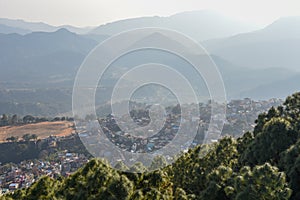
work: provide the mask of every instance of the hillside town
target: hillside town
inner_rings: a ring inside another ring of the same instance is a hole
[[[55,178],[62,176],[67,177],[88,162],[88,156],[80,150],[70,151],[71,146],[75,146],[71,141],[78,140],[76,144],[81,140],[86,145],[97,145],[97,138],[100,126],[108,140],[122,150],[135,153],[154,152],[160,149],[172,141],[180,128],[186,133],[187,137],[190,133],[189,127],[198,125],[198,131],[195,137],[191,140],[185,138],[186,143],[181,144],[181,150],[184,151],[190,147],[202,143],[211,119],[211,103],[200,105],[200,118],[195,117],[185,118],[183,125],[181,118],[184,117],[181,113],[181,109],[179,105],[166,108],[166,119],[162,126],[163,128],[159,130],[161,123],[157,122],[153,129],[145,129],[150,122],[149,113],[148,109],[137,108],[130,113],[131,117],[139,129],[141,135],[130,135],[128,130],[121,130],[117,123],[128,121],[128,117],[121,117],[117,119],[111,114],[104,118],[96,120],[90,120],[77,126],[76,134],[66,137],[48,136],[50,137],[40,140],[40,144],[34,146],[45,146],[50,156],[39,158],[41,154],[35,159],[24,160],[17,163],[5,162],[7,163],[0,163],[0,190],[1,194],[14,191],[16,189],[29,187],[33,183],[42,176],[49,176]],[[280,105],[284,102],[279,99],[271,99],[267,101],[255,101],[248,98],[241,100],[232,100],[226,106],[226,117],[221,136],[228,135],[238,137],[243,133],[252,130],[255,125],[255,120],[258,114],[267,111],[270,107]],[[195,106],[189,105],[183,105],[189,111],[189,115],[192,113],[196,113]],[[64,150],[58,151],[53,149],[57,148],[64,141]],[[76,149],[86,149],[82,144]],[[6,144],[13,144],[13,142],[1,143],[0,146]],[[104,152],[103,155],[109,154],[109,152]],[[220,116],[212,116],[217,118]]]
[[[39,159],[31,160],[26,160],[19,163],[18,164],[8,163],[0,166],[0,194],[4,194],[15,190],[21,188],[27,188],[38,179],[43,176],[48,176],[54,178],[58,178],[61,176],[65,177],[70,175],[86,163],[88,162],[87,157],[82,154],[68,152],[66,151],[64,152],[60,152],[56,154],[52,161]]]
[[[152,118],[150,119],[149,110],[151,106],[147,105],[136,107],[128,115],[120,116],[107,115],[107,117],[83,123],[78,123],[79,135],[86,145],[96,147],[97,143],[102,145],[113,144],[123,151],[128,151],[134,153],[144,153],[155,152],[171,142],[176,136],[179,129],[184,135],[180,135],[180,141],[173,145],[180,144],[182,152],[193,146],[207,142],[215,142],[221,137],[227,135],[238,137],[254,128],[256,119],[259,114],[266,111],[273,106],[274,107],[281,105],[283,101],[279,99],[272,99],[265,101],[255,101],[248,98],[240,100],[232,100],[226,106],[213,102],[206,104],[201,104],[198,108],[195,104],[182,105],[178,105],[166,108],[165,116],[156,116],[152,112]],[[226,110],[226,118],[217,112],[213,117],[211,111],[212,105],[217,110]],[[113,152],[102,152],[103,148],[95,148],[96,155],[102,156],[109,154],[113,154]],[[103,131],[105,138],[99,137]],[[181,113],[181,110],[185,110],[186,113]],[[214,124],[210,124],[213,118]],[[199,108],[200,112],[196,111]],[[197,113],[201,114],[198,117]],[[196,129],[191,128],[196,126]]]

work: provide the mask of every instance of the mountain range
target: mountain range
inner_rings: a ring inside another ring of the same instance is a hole
[[[83,60],[86,55],[97,43],[96,41],[80,36],[65,29],[60,29],[54,32],[34,32],[26,35],[12,34],[0,34],[0,69],[2,72],[0,76],[1,81],[27,82],[27,81],[40,83],[41,79],[44,83],[48,80],[51,82],[52,77],[56,77],[54,81],[58,79],[66,79],[70,76],[74,78],[77,68]]]
[[[145,27],[159,27],[176,30],[191,37],[205,47],[218,67],[223,78],[228,98],[241,98],[248,97],[256,99],[266,99],[276,97],[281,98],[300,89],[299,82],[300,74],[299,70],[300,62],[300,17],[292,17],[282,18],[265,27],[261,28],[233,20],[212,12],[204,11],[194,11],[181,13],[167,17],[143,17],[118,21],[93,28],[78,28],[70,26],[57,27],[41,23],[35,23],[18,20],[0,19],[0,89],[19,88],[67,88],[71,90],[76,73],[83,60],[96,45],[118,32]],[[133,55],[123,60],[123,67],[153,59],[159,62],[174,66],[188,74],[192,74],[188,66],[181,61],[172,57],[152,52],[144,52]],[[154,34],[141,39],[140,43],[153,40],[164,40],[164,35]],[[22,98],[15,94],[13,101],[20,102]]]
[[[16,20],[14,19],[0,18],[0,24],[10,29],[10,31],[5,30],[0,27],[0,33],[11,33],[26,34],[32,32],[53,32],[59,30],[57,29],[65,28],[72,32],[79,34],[83,34],[88,33],[91,29],[92,31],[93,27],[85,27],[81,28],[68,25],[57,26],[53,26],[42,22],[29,22],[19,19]]]
[[[243,67],[259,68],[268,68],[272,67],[299,70],[300,62],[300,17],[288,17],[286,18],[282,18],[276,21],[264,28],[256,31],[239,34],[229,37],[211,40],[203,42],[203,44],[209,52],[210,52]]]
[[[207,11],[193,11],[180,13],[167,17],[143,17],[123,20],[110,23],[99,26],[92,30],[91,33],[95,34],[108,35],[113,35],[127,30],[148,27],[153,27],[164,28],[174,30],[187,35],[195,40],[200,41],[216,38],[224,37],[239,33],[251,31],[256,29],[258,27],[251,24],[249,24],[227,17],[211,11]]]

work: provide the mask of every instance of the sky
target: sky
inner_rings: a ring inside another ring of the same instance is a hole
[[[201,10],[212,10],[228,16],[233,17],[246,22],[251,22],[260,25],[265,25],[281,17],[290,16],[300,16],[300,0],[0,0],[0,18],[21,19],[28,21],[39,22],[44,22],[53,25],[63,25],[67,24],[75,26],[95,26],[122,19],[145,16],[167,16],[184,11]]]

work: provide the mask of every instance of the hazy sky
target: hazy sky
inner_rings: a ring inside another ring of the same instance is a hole
[[[151,16],[155,15],[162,16],[167,16],[184,11],[208,9],[216,11],[229,16],[237,17],[242,20],[251,21],[260,24],[266,24],[282,16],[300,16],[300,0],[179,0],[93,0],[0,0],[0,18],[23,19],[29,21],[42,21],[54,25],[70,24],[77,26],[93,26],[121,19],[143,16]]]

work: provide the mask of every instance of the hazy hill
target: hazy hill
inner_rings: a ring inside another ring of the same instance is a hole
[[[98,42],[70,32],[65,29],[60,29],[55,32],[35,32],[24,36],[16,34],[0,34],[0,69],[2,73],[0,75],[1,81],[14,81],[18,82],[43,80],[43,82],[51,81],[56,81],[60,79],[64,80],[70,75],[74,76],[77,69],[86,55]]]
[[[29,30],[20,28],[8,26],[6,25],[0,24],[0,33],[6,34],[15,33],[22,34],[26,34],[32,32]]]
[[[21,29],[29,30],[31,32],[43,31],[44,32],[52,32],[57,30],[61,28],[65,28],[72,32],[74,32],[80,34],[84,34],[91,30],[92,29],[91,27],[87,27],[81,28],[68,25],[57,26],[53,26],[42,22],[28,22],[23,20],[17,19],[19,20],[12,19],[0,18],[0,24],[3,25],[9,26],[14,28]],[[16,33],[21,33],[19,32],[13,32]]]
[[[212,40],[204,42],[204,46],[212,53],[241,66],[241,67],[264,68],[274,67],[299,70],[300,60],[299,51],[300,53],[300,17],[289,17],[287,18],[283,18],[276,21],[263,29],[248,33],[240,34],[230,37],[222,39]]]
[[[49,25],[45,23],[39,22],[28,22],[20,19],[14,20],[16,19],[12,19],[0,18],[0,24],[3,24],[8,26],[20,28],[24,29],[28,29],[32,31],[46,31],[48,32],[56,30],[56,27]]]
[[[212,57],[219,69],[223,79],[228,97],[229,98],[243,98],[247,97],[255,99],[268,99],[276,97],[279,98],[283,98],[289,94],[300,89],[299,84],[285,84],[284,82],[290,78],[294,77],[295,71],[283,68],[268,68],[264,69],[246,68],[236,65],[232,63],[217,56],[213,55]],[[276,89],[280,82],[286,90],[286,91]],[[295,78],[294,82],[297,80]],[[264,86],[268,85],[268,87]]]
[[[14,113],[39,112],[55,114],[57,112],[66,112],[70,110],[71,100],[71,94],[56,92],[56,96],[49,90],[44,88],[66,88],[71,89],[78,68],[86,56],[97,44],[123,28],[133,28],[144,24],[149,26],[157,23],[164,27],[174,27],[181,28],[197,36],[199,40],[225,33],[216,31],[216,27],[212,26],[214,21],[210,19],[217,15],[208,12],[199,11],[176,14],[170,17],[151,17],[132,19],[120,21],[98,27],[91,33],[84,35],[78,35],[63,28],[53,32],[36,32],[24,35],[16,34],[0,34],[0,89],[13,88],[17,89],[24,88],[26,90],[16,91],[12,94],[1,93],[2,112]],[[220,39],[209,40],[204,43],[208,50],[212,53],[212,57],[219,68],[223,78],[228,98],[239,98],[250,97],[256,99],[268,99],[274,97],[281,97],[300,89],[297,72],[299,64],[300,32],[299,18],[293,17],[291,18],[283,18],[260,30]],[[202,78],[196,77],[194,72],[186,62],[169,54],[152,51],[130,53],[113,63],[110,72],[113,74],[106,76],[108,87],[116,82],[117,74],[123,73],[131,67],[149,62],[155,62],[172,66],[192,81],[192,85],[196,85],[201,92],[207,91],[206,86]],[[167,40],[166,35],[154,34],[141,39],[133,45],[148,44],[155,40],[163,42]],[[212,24],[206,24],[207,32],[194,24],[205,24],[205,20],[200,20],[201,16]],[[27,91],[26,88],[41,88],[37,94],[31,90]],[[40,25],[45,28],[49,27],[44,24],[33,23],[33,27]],[[218,27],[229,34],[230,28]],[[24,95],[33,100],[22,104],[25,100]],[[225,25],[225,19],[217,22]],[[50,96],[54,98],[44,99],[40,97]],[[24,22],[11,20],[15,22],[24,23]],[[212,34],[208,35],[210,29]]]
[[[192,11],[190,12],[185,12],[177,14],[167,17],[144,17],[129,19],[122,20],[102,25],[94,29],[89,33],[96,34],[109,35],[113,35],[123,31],[140,28],[147,27],[158,27],[170,29],[178,31],[183,33],[191,37],[196,40],[200,41],[215,38],[224,37],[239,33],[248,31],[255,30],[255,26],[247,24],[223,16],[214,12],[210,11]]]
[[[300,73],[297,73],[297,74],[291,77],[269,83],[262,84],[250,90],[242,92],[240,95],[241,97],[244,96],[257,97],[255,98],[264,99],[269,98],[275,95],[276,97],[283,98],[289,94],[294,92],[299,91],[300,87],[299,88],[300,78]]]
[[[72,33],[65,29],[61,29],[55,32],[35,32],[24,36],[16,34],[0,34],[0,68],[1,72],[0,76],[2,86],[7,87],[19,88],[34,87],[72,87],[73,82],[78,68],[89,51],[97,45],[97,42],[89,36],[82,36]],[[261,97],[258,92],[245,92],[252,90],[259,90],[259,86],[287,79],[296,73],[292,70],[288,70],[284,68],[273,68],[259,69],[236,64],[231,61],[222,58],[217,55],[213,55],[212,57],[221,72],[229,98],[246,97],[256,98]],[[154,62],[172,66],[192,81],[192,85],[196,85],[202,91],[207,91],[206,86],[202,78],[196,75],[191,66],[181,59],[173,55],[164,52],[152,50],[145,50],[132,53],[125,56],[113,63],[111,69],[107,72],[112,74],[107,76],[107,87],[109,87],[115,82],[118,77],[116,74],[120,75],[130,68],[145,63]],[[167,40],[166,36],[156,33],[139,40],[133,45],[142,45],[151,43],[154,40],[163,42]],[[283,96],[277,91],[265,97],[267,98]],[[107,37],[103,35],[103,39]]]
[[[276,68],[272,67],[259,69],[260,68],[247,67],[241,66],[233,63],[216,55],[211,55],[212,58],[219,69],[223,79],[228,98],[239,98],[250,97],[256,99],[262,97],[254,94],[260,93],[259,92],[259,86],[287,79],[295,75],[295,71],[283,68]],[[141,51],[136,51],[126,54],[126,56],[120,58],[112,64],[110,68],[107,72],[104,77],[110,78],[114,81],[110,81],[102,85],[108,87],[115,84],[118,79],[124,73],[134,67],[146,63],[158,63],[173,67],[190,81],[192,86],[195,86],[203,96],[209,96],[206,84],[203,77],[199,76],[198,74],[190,64],[179,57],[170,53],[149,49]],[[167,38],[163,33],[153,33],[135,42],[130,48],[134,49],[140,46],[151,46],[154,42],[158,42],[163,45],[168,45],[170,48],[181,48],[183,44],[176,43],[176,41],[171,38]],[[281,93],[274,91],[272,94],[268,93],[263,97],[267,99],[275,97],[283,97]],[[185,52],[192,56],[197,56],[200,60],[202,55],[193,55],[193,52]],[[258,91],[250,93],[246,93],[250,90],[258,90]],[[107,74],[114,74],[111,77]],[[143,80],[145,78],[141,77],[139,78]],[[295,87],[300,88],[297,84]],[[127,84],[131,84],[130,80]],[[172,46],[168,43],[169,40]],[[118,45],[116,44],[111,46]]]

